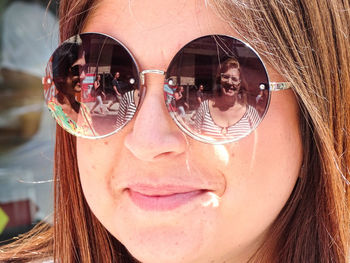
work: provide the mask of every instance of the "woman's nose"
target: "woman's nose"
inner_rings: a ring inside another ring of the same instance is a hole
[[[81,82],[82,81],[85,79],[86,75],[86,74],[85,70],[82,70],[79,77]]]
[[[165,158],[172,158],[185,152],[186,146],[186,140],[185,136],[175,124],[171,118],[166,108],[163,89],[164,77],[163,75],[151,74],[146,74],[146,94],[142,101],[137,114],[133,123],[133,127],[129,134],[125,137],[125,145],[133,154],[137,158],[144,161],[154,161],[161,160]]]

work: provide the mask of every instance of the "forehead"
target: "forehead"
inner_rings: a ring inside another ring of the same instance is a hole
[[[240,75],[239,74],[239,70],[236,68],[231,68],[233,67],[229,68],[227,71],[223,72],[231,75],[234,76]]]
[[[192,40],[201,36],[211,34],[223,34],[236,36],[235,32],[224,22],[215,15],[211,7],[205,5],[205,1],[192,0],[180,1],[170,0],[164,1],[156,0],[152,1],[152,5],[147,1],[111,0],[102,0],[89,16],[83,32],[100,32],[110,35],[123,43],[131,51],[138,63],[141,69],[146,69],[155,68],[165,70],[172,59],[180,48]]]
[[[82,32],[100,32],[111,36],[119,40],[130,50],[137,62],[141,70],[148,69],[155,69],[166,70],[171,60],[180,49],[189,42],[201,36],[215,34],[220,34],[232,36],[241,39],[241,37],[229,24],[219,17],[210,5],[207,0],[153,0],[151,5],[150,1],[134,0],[99,0],[95,8],[90,12]],[[265,64],[267,70],[271,81],[284,81],[283,77],[269,65]]]

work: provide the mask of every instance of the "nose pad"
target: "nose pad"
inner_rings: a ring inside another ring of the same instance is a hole
[[[152,161],[161,160],[165,158],[174,157],[185,152],[186,146],[186,140],[185,136],[176,125],[171,118],[166,107],[163,88],[164,82],[164,75],[158,74],[146,74],[144,81],[145,85],[144,89],[146,94],[141,99],[138,112],[134,118],[133,127],[131,131],[127,135],[124,142],[127,149],[137,158],[144,161]]]

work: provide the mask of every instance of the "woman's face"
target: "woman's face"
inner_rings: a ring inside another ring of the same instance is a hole
[[[74,63],[71,67],[66,81],[67,85],[67,87],[66,92],[71,95],[74,95],[81,92],[81,87],[82,83],[86,76],[85,67],[86,64],[84,51],[81,55]]]
[[[240,72],[239,69],[231,67],[226,71],[221,74],[221,86],[222,92],[224,95],[232,97],[232,96],[236,95],[239,89],[241,82]]]
[[[292,91],[273,92],[268,113],[257,129],[248,136],[235,143],[214,146],[196,141],[183,134],[170,117],[164,102],[163,87],[164,77],[156,74],[146,74],[146,94],[134,119],[120,132],[107,138],[98,140],[78,139],[77,144],[78,161],[83,191],[91,210],[111,234],[124,244],[133,256],[142,262],[243,262],[251,256],[267,236],[267,231],[290,196],[298,175],[302,157],[302,149],[298,119],[298,106]],[[151,6],[148,1],[102,0],[89,17],[84,32],[101,32],[112,36],[121,41],[133,54],[141,70],[150,69],[166,70],[172,58],[181,47],[195,38],[210,34],[239,35],[220,19],[205,1],[183,0],[153,1]],[[271,68],[267,67],[271,82],[284,80]]]

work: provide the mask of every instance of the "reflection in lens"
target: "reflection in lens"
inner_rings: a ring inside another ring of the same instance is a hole
[[[181,49],[174,58],[168,68],[166,77],[168,81],[164,86],[164,91],[167,108],[175,121],[183,131],[195,138],[206,142],[217,143],[224,143],[237,140],[247,135],[259,124],[265,113],[269,102],[268,78],[265,68],[260,59],[253,50],[237,39],[225,36],[206,36],[194,40]]]
[[[49,108],[59,125],[69,132],[77,136],[97,138],[106,136],[119,130],[129,122],[135,113],[138,101],[138,69],[132,57],[125,47],[115,40],[105,35],[93,33],[85,33],[71,38],[64,42],[53,54],[48,64],[44,81],[45,98]]]

